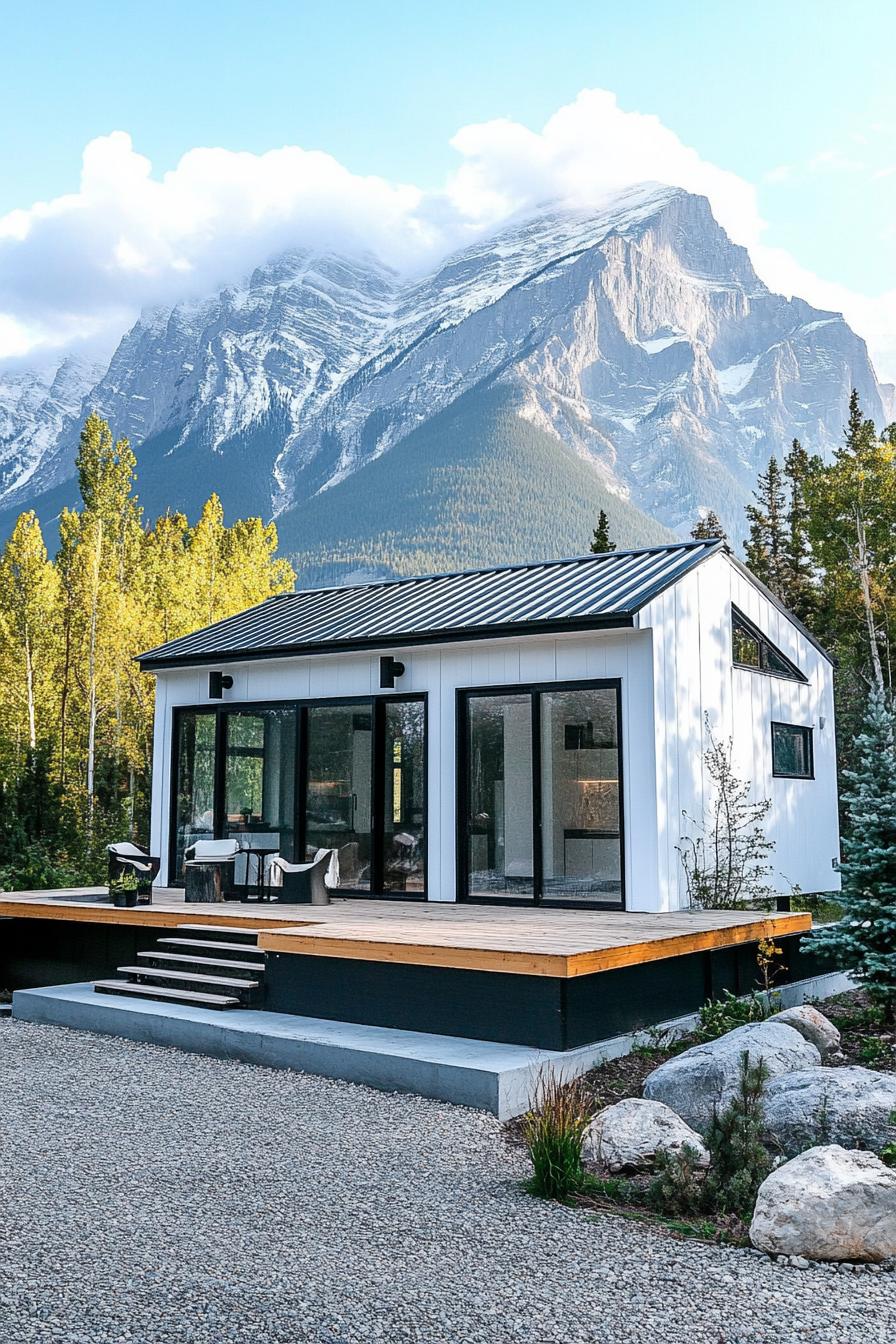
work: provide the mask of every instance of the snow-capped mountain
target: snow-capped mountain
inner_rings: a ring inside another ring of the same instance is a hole
[[[0,372],[0,500],[14,492],[20,494],[29,489],[36,495],[45,489],[45,466],[62,431],[80,411],[82,401],[96,383],[103,370],[97,365],[67,356],[58,367],[47,369]]]
[[[221,494],[229,511],[274,514],[290,550],[400,566],[404,551],[425,562],[427,541],[417,504],[429,495],[455,518],[457,563],[481,558],[483,530],[497,526],[482,498],[506,491],[502,474],[532,471],[535,458],[563,476],[547,517],[527,520],[547,550],[581,550],[588,538],[570,530],[561,503],[568,496],[606,499],[624,534],[662,525],[686,533],[701,508],[715,508],[740,535],[742,506],[767,458],[798,436],[811,451],[828,452],[840,439],[850,387],[858,388],[866,414],[882,422],[886,409],[864,343],[839,316],[771,293],[757,277],[746,251],[730,242],[702,197],[650,184],[622,192],[597,210],[545,209],[448,258],[432,274],[408,282],[370,256],[352,259],[295,249],[208,300],[143,314],[75,414],[36,416],[18,434],[18,458],[3,456],[2,506],[19,508],[45,492],[49,503],[70,487],[80,416],[94,406],[138,447],[141,497],[151,510],[173,505],[193,511],[212,488]],[[476,442],[477,506],[461,508],[452,483],[470,462],[456,439],[462,419],[464,443]],[[502,442],[501,473],[489,463],[489,444]],[[528,536],[517,534],[512,546],[525,551]],[[454,473],[439,472],[450,455]],[[378,553],[387,534],[389,559]]]

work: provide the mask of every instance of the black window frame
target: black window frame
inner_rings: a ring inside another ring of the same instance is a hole
[[[624,801],[624,739],[621,677],[465,687],[456,689],[455,711],[456,813],[455,818],[456,902],[462,904],[533,908],[623,911],[627,908],[625,808]],[[540,696],[545,693],[591,689],[613,689],[616,695],[616,716],[619,801],[620,895],[619,901],[589,901],[543,898],[543,839]],[[469,861],[467,827],[469,812],[469,703],[471,699],[488,695],[500,696],[529,695],[530,701],[532,743],[533,827],[533,895],[529,898],[469,896]]]
[[[814,742],[814,726],[801,725],[777,720],[772,720],[770,730],[771,736],[772,770],[773,777],[800,780],[811,780],[815,779]],[[807,772],[791,772],[778,769],[775,763],[775,729],[783,729],[788,732],[802,736],[806,744]]]
[[[807,684],[808,679],[796,664],[738,608],[732,604],[731,609],[731,654],[733,666],[754,673]],[[756,642],[758,646],[759,666],[741,662],[734,657],[734,638],[737,630]],[[767,665],[767,660],[770,653],[789,670],[782,670]]]
[[[172,707],[172,732],[169,756],[169,795],[168,886],[181,888],[184,879],[175,872],[178,751],[181,716],[189,713],[210,715],[215,717],[214,836],[220,839],[224,826],[224,786],[226,762],[226,721],[229,714],[269,709],[291,710],[296,714],[295,791],[295,820],[293,853],[285,856],[295,863],[305,850],[306,825],[305,806],[307,791],[307,710],[317,706],[362,705],[371,707],[374,727],[372,738],[372,850],[375,878],[382,874],[383,836],[382,826],[385,786],[378,767],[382,764],[385,739],[385,707],[389,702],[416,701],[422,703],[424,716],[423,807],[425,822],[422,848],[423,892],[380,891],[372,885],[370,890],[340,886],[339,895],[362,899],[424,901],[428,899],[429,877],[429,697],[426,691],[260,701],[227,701],[217,704],[187,704]]]

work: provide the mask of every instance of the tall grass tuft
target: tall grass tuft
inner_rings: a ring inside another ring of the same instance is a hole
[[[533,1174],[528,1184],[530,1193],[543,1198],[565,1202],[583,1185],[582,1142],[592,1111],[586,1086],[580,1078],[564,1083],[549,1070],[544,1070],[539,1076],[535,1090],[533,1107],[523,1119],[523,1135],[533,1167]]]

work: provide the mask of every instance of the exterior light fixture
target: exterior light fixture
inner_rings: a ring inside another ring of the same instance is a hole
[[[380,660],[380,688],[393,688],[397,679],[405,674],[405,665],[391,656],[382,656]]]
[[[210,671],[208,681],[208,695],[209,699],[215,699],[219,700],[223,698],[223,692],[232,688],[233,684],[233,679],[231,675],[226,675],[219,671]]]

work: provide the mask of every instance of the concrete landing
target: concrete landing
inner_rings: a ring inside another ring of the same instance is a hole
[[[561,1054],[525,1047],[253,1010],[220,1011],[144,1000],[134,1001],[98,995],[89,983],[15,991],[12,1016],[20,1020],[106,1034],[269,1067],[286,1068],[390,1091],[403,1091],[491,1112],[503,1120],[527,1110],[539,1070],[548,1064],[568,1077],[585,1071],[607,1054],[607,1043]]]
[[[120,999],[95,993],[91,982],[14,991],[12,1013],[15,1019],[116,1036],[210,1056],[299,1071],[391,1091],[401,1091],[488,1111],[505,1120],[528,1110],[540,1074],[546,1069],[566,1079],[578,1076],[600,1062],[628,1053],[636,1036],[624,1035],[565,1052],[246,1009],[218,1010],[143,1000]],[[790,986],[782,996],[783,1004],[839,993],[851,986],[847,978],[836,974]],[[660,1024],[662,1030],[676,1031],[692,1024],[691,1016]]]

